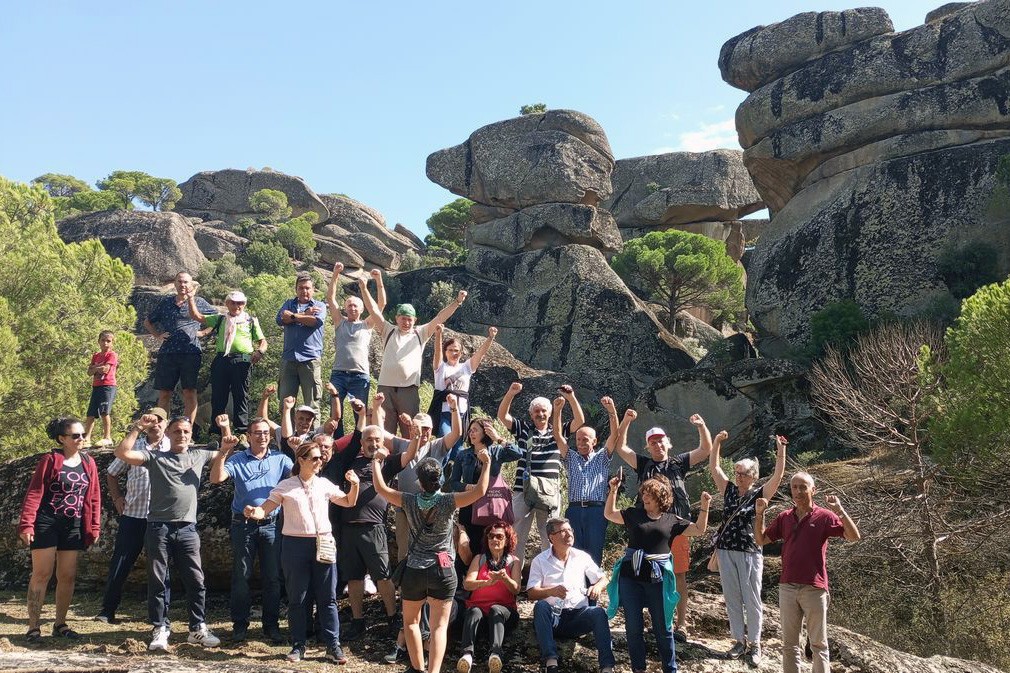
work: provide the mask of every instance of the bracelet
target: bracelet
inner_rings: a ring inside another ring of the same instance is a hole
[[[701,509],[698,511],[703,512],[707,512],[710,510],[706,509]]]

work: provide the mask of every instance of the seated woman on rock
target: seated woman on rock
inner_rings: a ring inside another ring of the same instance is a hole
[[[92,457],[82,451],[85,439],[84,425],[77,418],[65,417],[49,422],[46,433],[59,445],[40,457],[24,498],[18,529],[20,540],[31,549],[32,572],[27,595],[28,629],[26,640],[33,645],[41,640],[40,621],[41,611],[48,585],[55,565],[57,579],[53,636],[77,641],[81,637],[66,624],[67,614],[74,591],[79,552],[98,540],[100,532],[101,502],[100,483],[96,463]]]
[[[693,523],[670,512],[673,501],[672,489],[668,480],[660,475],[646,480],[639,489],[643,506],[616,510],[617,493],[621,476],[612,477],[604,514],[611,523],[626,526],[629,540],[625,555],[615,567],[608,588],[609,603],[608,616],[613,619],[619,606],[624,607],[628,648],[632,670],[636,673],[647,671],[643,610],[649,610],[664,673],[677,671],[673,633],[673,617],[679,597],[671,559],[671,542],[676,535],[699,536],[705,533],[711,496],[706,492],[702,492],[700,513],[697,522]]]
[[[445,490],[453,492],[464,492],[468,486],[478,484],[482,470],[481,464],[477,457],[481,451],[487,451],[491,459],[490,475],[491,481],[490,489],[500,490],[502,497],[506,499],[509,511],[511,511],[511,489],[499,478],[502,467],[505,463],[514,462],[520,459],[523,454],[515,443],[504,441],[496,432],[491,418],[471,419],[466,435],[465,449],[458,452]],[[459,519],[473,545],[472,551],[476,554],[481,552],[485,525],[473,524],[473,506],[467,506],[460,509]],[[513,523],[510,519],[505,523]],[[512,515],[506,514],[506,519]]]
[[[478,628],[483,620],[487,619],[490,648],[488,663],[489,673],[500,673],[503,665],[502,644],[506,630],[514,629],[519,619],[516,596],[521,589],[522,560],[512,554],[516,545],[516,535],[511,525],[501,522],[487,526],[483,535],[483,546],[486,552],[474,557],[463,583],[465,589],[471,592],[466,602],[466,610],[464,614],[462,638],[462,655],[457,665],[457,673],[469,673],[473,663],[474,645]]]

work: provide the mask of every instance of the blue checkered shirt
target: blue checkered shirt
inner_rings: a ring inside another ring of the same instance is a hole
[[[568,477],[568,502],[591,501],[605,501],[608,493],[608,486],[609,468],[612,455],[603,447],[584,459],[575,448],[569,448],[564,461],[567,469]]]

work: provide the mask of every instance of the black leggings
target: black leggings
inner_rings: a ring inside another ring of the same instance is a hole
[[[506,629],[514,629],[518,622],[518,611],[496,604],[491,606],[487,615],[489,635],[491,643],[490,653],[502,656],[502,645]],[[472,654],[474,650],[474,643],[479,626],[485,617],[480,608],[476,607],[466,608],[463,619],[462,634],[462,652]]]

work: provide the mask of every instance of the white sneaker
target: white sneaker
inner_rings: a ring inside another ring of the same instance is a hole
[[[363,581],[364,593],[369,596],[377,594],[377,588],[375,584],[369,575],[366,575]]]
[[[457,673],[470,673],[472,665],[472,655],[468,653],[462,656],[458,661],[456,669]]]
[[[154,626],[152,633],[152,639],[149,645],[149,651],[154,651],[167,652],[168,648],[169,630],[160,626]]]
[[[501,657],[497,654],[491,654],[488,661],[488,665],[490,673],[501,673],[503,667],[503,663]]]
[[[221,641],[205,624],[202,624],[195,630],[190,631],[187,641],[188,643],[201,645],[205,647],[216,647],[220,645]]]

